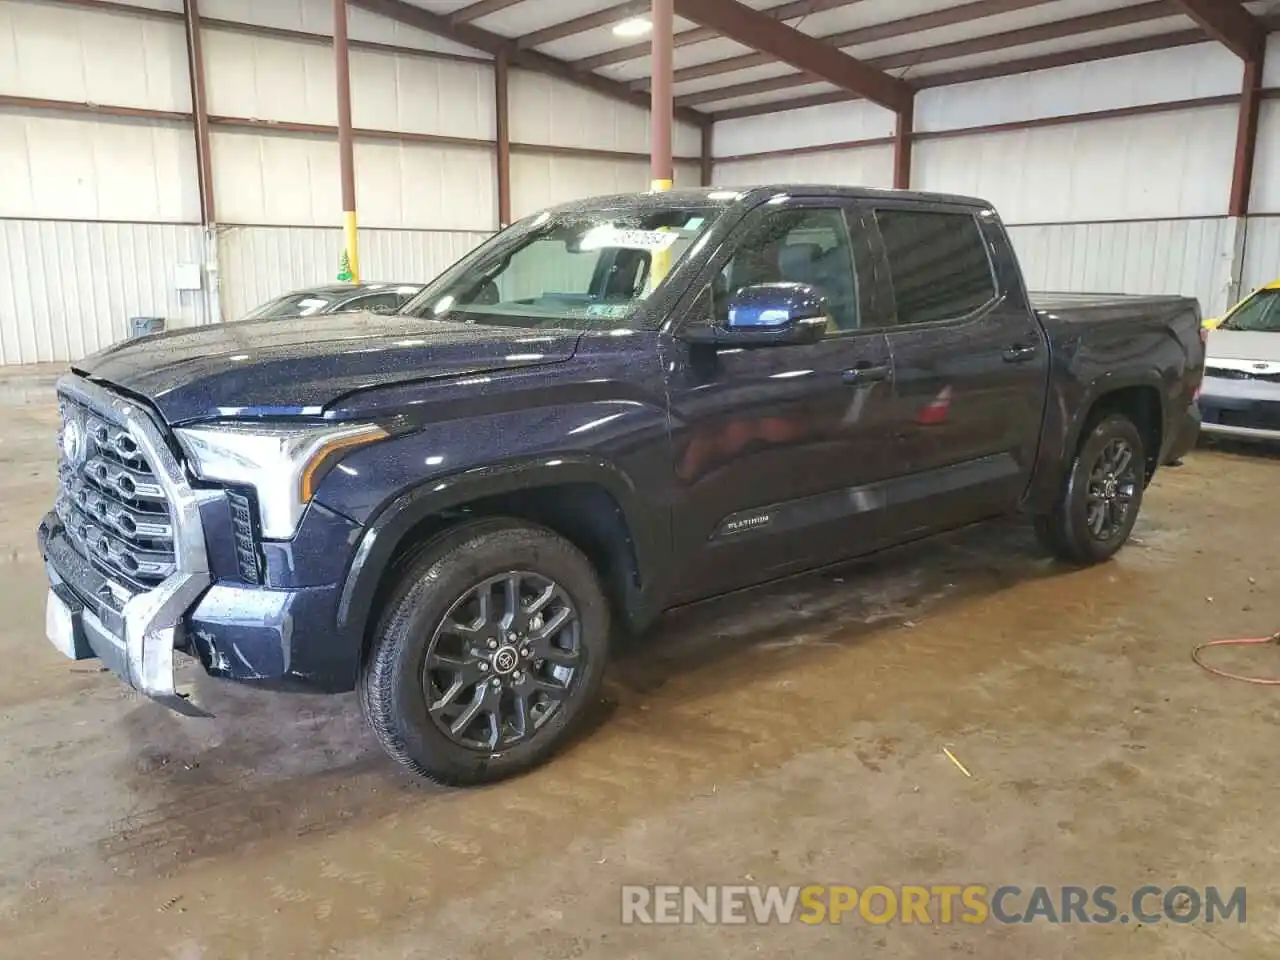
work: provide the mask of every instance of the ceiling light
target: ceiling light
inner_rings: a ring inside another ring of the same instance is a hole
[[[638,37],[650,33],[653,24],[645,18],[637,17],[619,22],[613,26],[612,31],[615,35],[623,37]]]

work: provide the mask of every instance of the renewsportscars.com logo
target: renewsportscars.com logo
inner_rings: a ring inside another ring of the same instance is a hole
[[[933,925],[966,924],[1129,924],[1246,922],[1246,888],[1144,885],[1123,896],[1115,886],[1001,886],[971,885],[874,885],[861,888],[839,885],[771,886],[726,885],[722,886],[634,885],[621,887],[621,917],[623,924],[837,924],[855,921],[876,925],[895,923]]]

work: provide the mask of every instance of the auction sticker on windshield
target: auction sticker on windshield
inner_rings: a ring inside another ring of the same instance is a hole
[[[591,229],[584,237],[581,245],[584,250],[604,248],[616,248],[655,251],[666,250],[679,239],[680,235],[671,231],[616,228],[612,226],[601,226]]]

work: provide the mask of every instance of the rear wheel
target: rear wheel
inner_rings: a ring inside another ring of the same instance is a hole
[[[1075,563],[1085,565],[1101,562],[1113,556],[1129,538],[1140,510],[1146,478],[1146,457],[1141,433],[1128,417],[1118,413],[1108,415],[1094,424],[1082,441],[1064,485],[1059,502],[1051,513],[1035,517],[1035,529],[1040,540],[1056,557]]]
[[[443,784],[468,785],[502,779],[541,763],[565,742],[598,692],[608,654],[610,622],[608,604],[592,565],[578,549],[548,529],[512,520],[490,520],[453,530],[429,544],[404,572],[378,628],[361,677],[361,700],[369,723],[388,754],[418,774]]]

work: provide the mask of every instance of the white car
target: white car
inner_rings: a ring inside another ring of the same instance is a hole
[[[1261,291],[1208,334],[1205,375],[1199,400],[1203,432],[1253,440],[1280,440],[1280,286]]]

